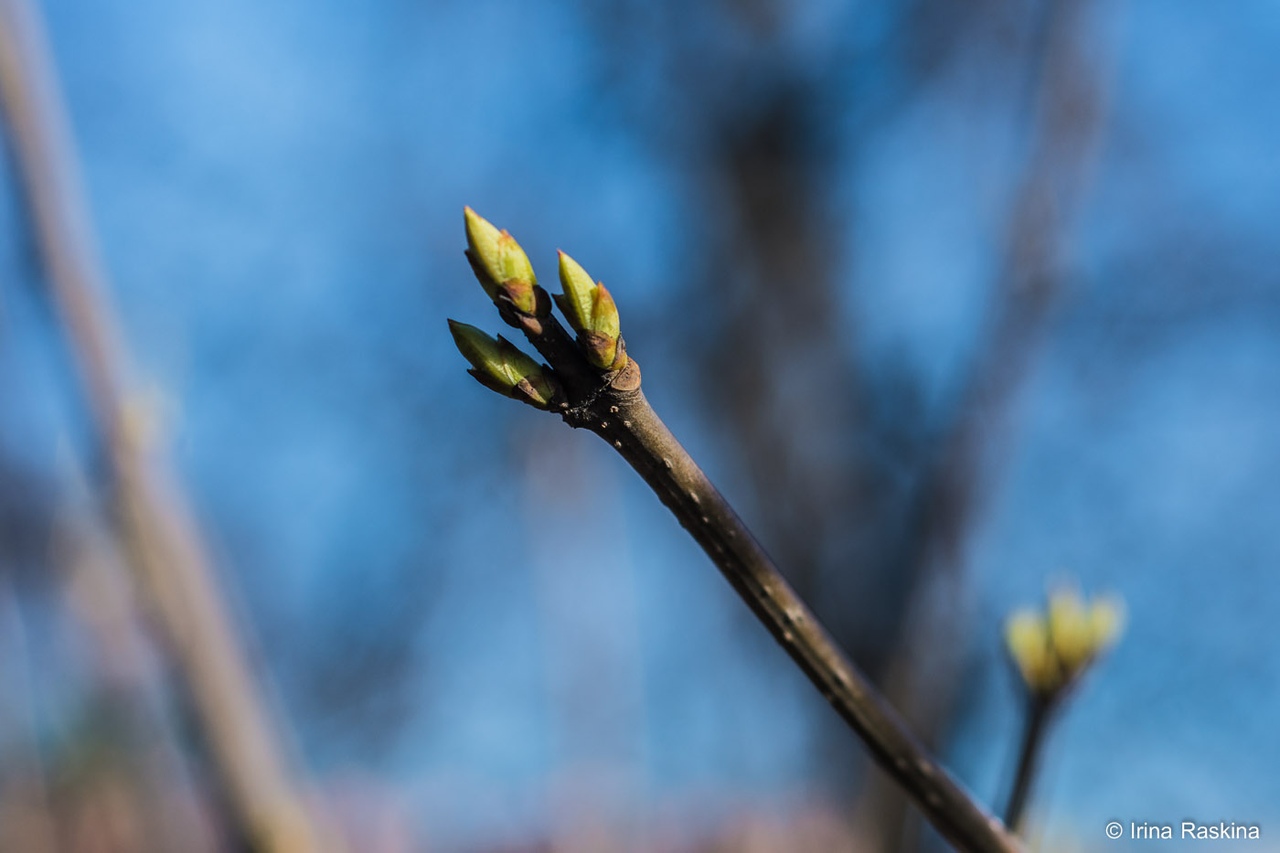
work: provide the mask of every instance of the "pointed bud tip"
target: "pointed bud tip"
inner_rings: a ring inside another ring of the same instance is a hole
[[[1005,638],[1006,648],[1021,674],[1026,685],[1033,691],[1042,692],[1052,689],[1055,671],[1051,661],[1047,627],[1044,617],[1031,610],[1018,610],[1008,618],[1005,625]]]
[[[447,320],[450,331],[455,337],[464,336],[478,336],[490,340],[494,340],[491,336],[478,327],[452,319]]]
[[[450,332],[456,341],[461,337],[477,334],[484,335],[485,333],[477,327],[449,318],[447,321]]]
[[[568,274],[573,275],[577,278],[584,279],[588,282],[592,281],[591,277],[580,263],[568,253],[561,249],[557,249],[557,254],[558,262],[562,275]]]
[[[498,341],[478,327],[473,326],[450,319],[448,322],[451,335],[456,346],[465,358],[475,366],[479,367],[492,361],[496,356]]]
[[[497,240],[499,230],[483,217],[478,214],[470,206],[464,206],[464,225],[467,232],[469,242],[476,243],[482,236]]]

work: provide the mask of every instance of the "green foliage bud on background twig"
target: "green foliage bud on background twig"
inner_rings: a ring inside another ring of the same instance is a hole
[[[449,327],[456,345],[461,353],[474,366],[468,372],[482,384],[499,393],[522,401],[541,409],[549,409],[560,395],[559,385],[549,371],[501,336],[494,338],[476,327],[450,320]]]
[[[1016,612],[1006,621],[1005,636],[1007,649],[1029,691],[1043,700],[1051,700],[1072,684],[1102,654],[1116,643],[1123,626],[1123,607],[1117,599],[1099,598],[1087,605],[1075,588],[1064,587],[1050,594],[1046,612],[1025,609]]]
[[[1028,688],[1035,692],[1041,692],[1057,680],[1056,665],[1051,656],[1046,622],[1038,612],[1030,610],[1021,610],[1010,616],[1006,623],[1005,638],[1007,649]]]
[[[469,207],[464,207],[464,215],[468,246],[466,255],[479,282],[491,299],[496,301],[504,294],[519,312],[532,316],[537,312],[536,277],[527,255],[511,235],[505,230],[500,231]]]
[[[559,273],[564,292],[554,298],[571,326],[578,334],[583,351],[594,366],[606,370],[617,370],[625,366],[627,358],[620,338],[620,321],[616,305],[602,282],[595,282],[577,262],[561,250],[559,254]]]

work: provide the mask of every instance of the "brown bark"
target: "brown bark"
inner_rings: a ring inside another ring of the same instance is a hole
[[[861,740],[882,770],[902,788],[935,828],[959,849],[977,851],[1017,851],[1021,847],[996,818],[988,814],[930,755],[868,679],[851,662],[796,593],[741,519],[663,423],[642,394],[639,365],[631,358],[620,371],[602,373],[592,368],[559,322],[551,315],[531,316],[517,312],[507,300],[499,299],[499,313],[508,324],[520,329],[553,369],[565,396],[557,410],[567,424],[599,434],[637,472],[702,548],[759,620]]]

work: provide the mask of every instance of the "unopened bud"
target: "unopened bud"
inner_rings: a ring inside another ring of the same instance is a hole
[[[1034,692],[1042,693],[1049,692],[1054,688],[1059,677],[1057,666],[1051,654],[1047,626],[1044,619],[1034,611],[1022,610],[1010,617],[1006,623],[1005,636],[1007,650],[1029,688]]]
[[[602,370],[618,370],[625,366],[627,358],[621,342],[619,314],[615,303],[602,282],[594,282],[582,267],[562,250],[559,254],[559,273],[564,292],[556,297],[556,301],[572,328],[578,333],[580,344],[589,361]]]
[[[1057,589],[1050,594],[1046,613],[1023,609],[1016,612],[1006,621],[1005,638],[1008,651],[1030,691],[1046,700],[1052,699],[1079,678],[1096,660],[1116,642],[1123,627],[1123,606],[1117,598],[1100,598],[1087,605],[1076,588],[1068,586]]]
[[[559,385],[547,369],[522,352],[502,335],[495,338],[473,326],[449,320],[449,327],[457,348],[473,366],[469,373],[483,385],[505,396],[520,400],[541,409],[549,409],[559,394]]]
[[[1065,587],[1054,592],[1050,597],[1048,609],[1049,632],[1054,650],[1067,671],[1074,671],[1093,655],[1093,633],[1089,613],[1077,590],[1070,587]]]
[[[468,247],[466,255],[479,282],[491,299],[496,300],[505,295],[516,309],[525,315],[534,315],[537,309],[536,278],[531,264],[525,252],[507,231],[498,229],[467,206],[464,213]]]
[[[1117,598],[1102,598],[1095,601],[1090,611],[1090,618],[1095,654],[1105,651],[1115,644],[1124,628],[1125,616],[1123,603]]]

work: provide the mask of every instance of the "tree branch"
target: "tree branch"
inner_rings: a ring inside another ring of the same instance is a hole
[[[1005,823],[1013,832],[1021,832],[1021,827],[1031,788],[1037,771],[1039,758],[1052,708],[1051,703],[1034,696],[1028,700],[1026,723],[1020,748],[1016,773],[1005,815]]]
[[[904,789],[938,831],[959,849],[970,851],[1020,851],[1020,843],[936,762],[867,678],[851,663],[788,583],[754,536],[652,408],[642,392],[639,365],[631,358],[617,371],[595,370],[560,323],[544,309],[524,315],[501,293],[494,299],[505,322],[519,329],[548,362],[564,396],[553,408],[571,427],[589,429],[610,444],[644,480],[704,550],[746,604],[869,749],[879,766]],[[544,294],[535,286],[540,306]]]
[[[612,445],[648,484],[712,560],[755,615],[866,745],[882,769],[906,791],[941,834],[963,850],[1017,850],[1017,843],[931,757],[865,677],[850,662],[794,591],[739,517],[663,423],[640,390],[637,375],[634,389],[610,386],[585,413],[592,419],[584,425]]]

